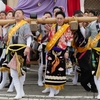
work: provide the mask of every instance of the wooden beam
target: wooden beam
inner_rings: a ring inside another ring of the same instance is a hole
[[[76,21],[77,20],[79,22],[90,22],[98,19],[96,18],[98,17],[66,17],[65,20],[66,23],[72,21]],[[30,23],[32,21],[37,21],[38,24],[40,24],[44,23],[45,24],[46,23],[51,24],[52,23],[56,23],[56,19],[54,18],[49,18],[44,20],[41,18],[37,18],[37,20],[36,19],[32,19],[29,18],[25,19],[25,20]],[[8,24],[12,24],[15,23],[15,19],[11,19],[13,20],[0,20],[0,25],[4,25],[10,23]]]

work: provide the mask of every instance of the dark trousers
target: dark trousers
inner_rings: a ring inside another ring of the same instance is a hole
[[[3,49],[4,48],[0,48],[0,57],[1,57]]]
[[[80,80],[81,84],[86,91],[95,90],[96,88],[94,81],[94,79],[92,73],[92,69],[91,56],[91,51],[90,50],[86,51],[86,52],[81,58],[80,60],[79,57],[83,54],[81,53],[77,53],[77,57],[78,61],[81,71],[81,79]],[[91,84],[91,88],[89,88],[87,84],[90,83]]]

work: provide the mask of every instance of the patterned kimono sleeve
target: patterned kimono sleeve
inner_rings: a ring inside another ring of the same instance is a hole
[[[66,39],[66,43],[68,41],[72,41],[73,39],[73,34],[70,28],[70,26],[66,31],[64,35]]]
[[[69,28],[67,28],[64,34],[63,34],[59,40],[58,47],[59,47],[64,50],[66,49],[68,45],[67,45],[69,41],[72,41],[73,37],[71,29],[70,31],[70,26]]]
[[[51,27],[51,29],[48,34],[48,40],[51,40],[53,36],[55,33],[55,27]]]

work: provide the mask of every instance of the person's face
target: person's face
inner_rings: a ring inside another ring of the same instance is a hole
[[[88,13],[83,13],[85,14],[82,16],[87,17],[89,16]]]
[[[76,17],[83,17],[83,13],[80,13],[78,14],[73,15]]]
[[[6,17],[5,13],[1,13],[0,16],[1,14],[1,19],[6,19]]]
[[[54,16],[55,18],[55,14],[61,10],[59,8],[55,8],[57,9],[54,9]]]
[[[64,20],[65,18],[60,14],[59,13],[56,17],[56,21],[59,26],[62,26],[64,24]]]
[[[91,13],[89,13],[89,17],[93,17],[95,16]]]
[[[9,12],[6,17],[6,19],[13,19],[13,13],[11,12]]]
[[[16,20],[23,20],[24,19],[24,15],[21,10],[17,10],[15,13],[15,16],[14,16]]]
[[[100,15],[96,16],[98,17],[98,21],[100,24]]]
[[[51,18],[51,16],[48,12],[46,15],[45,13],[46,18]]]

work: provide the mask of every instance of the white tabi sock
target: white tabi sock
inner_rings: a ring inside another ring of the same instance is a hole
[[[96,76],[94,76],[94,80],[98,91],[98,94],[97,99],[100,99],[100,76],[97,80]]]
[[[51,87],[50,88],[50,92],[49,97],[54,97],[55,93],[55,89]]]
[[[38,86],[43,86],[42,76],[43,72],[43,66],[42,62],[43,62],[42,56],[42,52],[40,56],[41,56],[41,61],[38,71]]]
[[[20,79],[18,76],[18,72],[16,70],[10,69],[11,75],[11,76],[13,79],[14,84],[16,92],[16,97],[15,95],[14,99],[18,99],[22,98],[21,92],[21,88]]]
[[[75,66],[74,73],[73,82],[72,80],[73,85],[77,85],[78,78],[78,74],[76,70],[77,68],[77,66]]]
[[[20,80],[21,90],[21,94],[23,98],[25,95],[25,93],[23,87],[25,81],[26,75],[24,74],[21,78],[20,76]]]
[[[8,92],[13,92],[14,90],[14,86],[13,79],[7,91]]]
[[[50,92],[50,88],[46,88],[46,89],[42,91],[42,93],[46,93]]]

